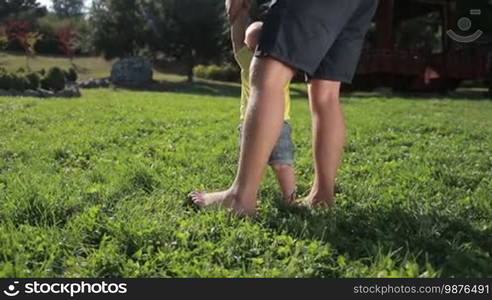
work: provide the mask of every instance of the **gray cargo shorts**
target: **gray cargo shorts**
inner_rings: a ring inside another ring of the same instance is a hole
[[[292,140],[292,128],[290,124],[285,121],[283,126],[281,134],[270,156],[268,164],[272,166],[275,165],[288,165],[293,166],[295,157],[295,148],[294,144]],[[241,124],[238,128],[240,132],[240,136],[242,140],[242,131],[243,125]]]

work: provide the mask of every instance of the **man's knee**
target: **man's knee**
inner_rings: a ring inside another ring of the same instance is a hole
[[[340,90],[341,84],[340,82],[325,80],[312,80],[310,84],[310,94],[312,105],[314,110],[320,110],[340,104]]]
[[[269,57],[255,57],[252,63],[250,72],[251,76],[251,84],[253,88],[266,88],[270,90],[278,90],[282,91],[292,78],[295,72],[292,68],[277,60],[273,58]]]

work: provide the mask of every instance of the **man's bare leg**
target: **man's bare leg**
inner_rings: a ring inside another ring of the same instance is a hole
[[[346,140],[346,127],[343,113],[340,101],[340,82],[329,81],[325,80],[312,80],[309,87],[309,92],[312,115],[313,129],[313,149],[315,161],[315,178],[311,192],[306,199],[307,204],[318,206],[327,206],[334,207],[336,203],[335,194],[335,185],[338,169],[340,165],[344,147]]]
[[[195,192],[191,194],[194,203],[201,206],[207,206],[217,204],[227,206],[238,214],[253,215],[256,211],[257,197],[263,175],[270,155],[280,135],[284,123],[285,87],[294,75],[295,71],[281,62],[269,57],[255,58],[252,63],[251,82],[252,89],[247,111],[243,134],[239,167],[236,178],[231,188],[223,192],[210,194],[202,192]]]

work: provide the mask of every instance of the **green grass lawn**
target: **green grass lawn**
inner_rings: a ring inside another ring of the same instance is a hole
[[[262,188],[259,218],[254,220],[238,219],[221,210],[199,211],[185,205],[186,195],[195,188],[213,190],[228,187],[235,172],[237,159],[239,102],[234,89],[224,94],[219,86],[201,84],[189,86],[183,84],[171,92],[163,93],[103,90],[83,90],[84,98],[47,100],[12,98],[0,98],[0,277],[294,277],[379,277],[396,276],[413,277],[492,276],[492,118],[492,102],[442,99],[419,99],[344,97],[344,105],[349,127],[349,139],[339,180],[338,208],[333,211],[283,210],[277,203],[280,196],[273,176],[269,172]],[[300,194],[308,192],[313,173],[309,113],[306,101],[296,95],[293,106],[293,122]]]

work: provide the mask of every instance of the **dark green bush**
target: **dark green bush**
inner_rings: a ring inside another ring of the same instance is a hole
[[[41,81],[41,85],[43,89],[55,91],[59,91],[64,89],[66,85],[66,80],[64,71],[57,67],[54,67],[48,70],[48,71]]]
[[[194,68],[194,72],[195,76],[200,78],[212,80],[225,81],[230,81],[232,82],[240,80],[240,71],[236,68],[230,65],[223,66],[211,65],[206,66],[202,65],[199,65]]]
[[[0,72],[0,89],[3,90],[9,90],[10,88],[10,79],[6,73],[4,72]]]
[[[29,81],[25,75],[23,74],[17,74],[19,75],[14,75],[15,80],[14,81],[13,89],[19,91],[24,91],[29,88]]]
[[[33,72],[35,73],[30,73],[25,76],[28,82],[28,89],[35,90],[36,90],[40,87],[41,83],[41,76],[38,74],[40,73]]]
[[[69,68],[68,71],[65,72],[65,76],[68,82],[76,82],[78,78],[78,75],[75,69],[73,68]]]
[[[28,89],[32,90],[36,90],[41,87],[48,90],[57,91],[63,90],[65,88],[67,81],[71,82],[75,82],[78,76],[75,70],[71,68],[67,72],[57,67],[53,67],[47,73],[44,69],[36,72],[31,72],[27,73],[23,68],[14,73],[9,73],[4,68],[0,68],[0,89],[7,90],[24,91]]]
[[[22,74],[17,74],[2,72],[0,72],[0,89],[5,90],[25,91],[25,90],[29,88],[29,82],[27,78]]]

